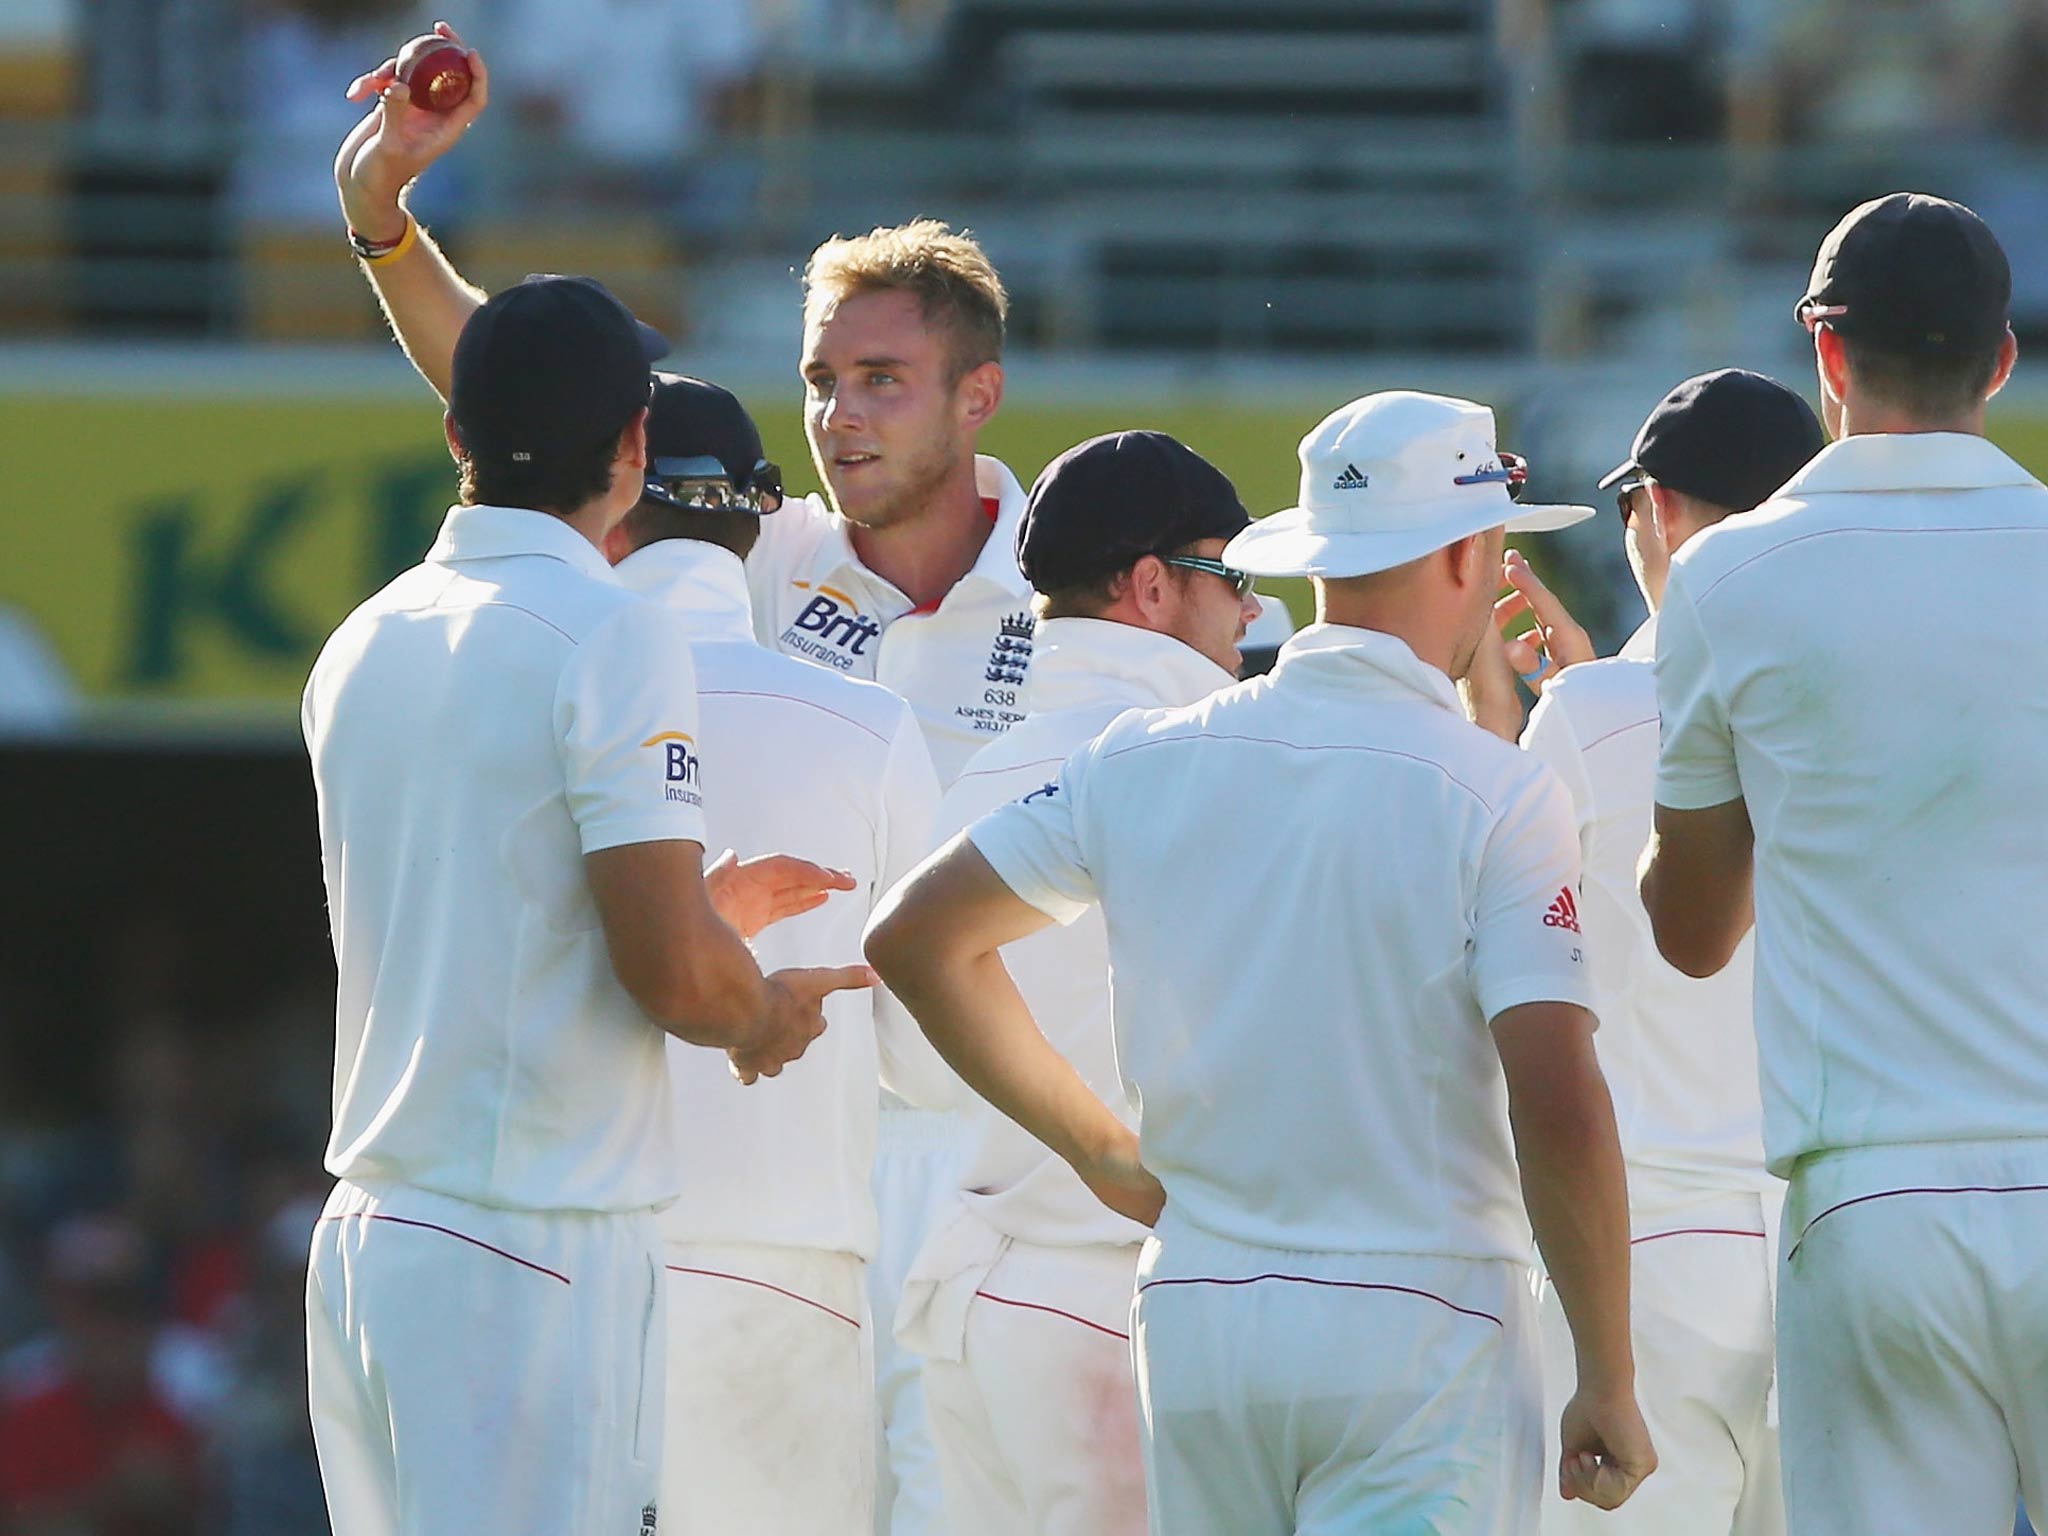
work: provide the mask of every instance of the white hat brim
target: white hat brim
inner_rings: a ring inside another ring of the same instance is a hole
[[[1411,562],[1466,537],[1499,525],[1500,504],[1474,506],[1466,502],[1434,521],[1407,528],[1369,531],[1333,531],[1315,528],[1310,511],[1297,506],[1263,517],[1233,537],[1220,558],[1226,563],[1259,577],[1317,576],[1340,578],[1373,574]],[[1556,504],[1508,505],[1515,515],[1504,524],[1512,532],[1548,532],[1570,526],[1596,515],[1593,507]]]
[[[1504,526],[1512,533],[1557,531],[1577,524],[1597,515],[1597,508],[1575,504],[1514,504],[1514,514]]]

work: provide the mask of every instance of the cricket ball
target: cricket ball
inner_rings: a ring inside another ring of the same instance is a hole
[[[411,101],[417,108],[436,112],[447,112],[460,105],[470,93],[472,78],[466,51],[438,35],[430,34],[409,41],[399,52],[396,73],[397,80],[409,87]]]

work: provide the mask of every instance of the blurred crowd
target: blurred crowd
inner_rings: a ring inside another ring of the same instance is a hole
[[[2036,85],[2048,61],[2048,0],[1814,0],[1550,0],[1552,28],[1563,59],[1576,137],[1627,145],[1731,139],[1742,144],[1850,147],[1868,151],[1950,142],[2048,143],[2048,107]]]
[[[93,1003],[67,1025],[22,976],[0,977],[0,1367],[0,1531],[9,1536],[237,1536],[328,1530],[305,1404],[304,1287],[309,1242],[327,1183],[318,1165],[329,1029],[321,999],[230,1026],[190,1018],[178,1004],[185,955],[175,923],[152,918],[113,935]]]

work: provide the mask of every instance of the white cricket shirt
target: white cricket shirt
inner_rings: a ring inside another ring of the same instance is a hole
[[[916,720],[903,700],[879,685],[849,679],[768,651],[754,639],[745,576],[737,556],[701,541],[668,540],[649,545],[618,564],[617,579],[678,615],[691,638],[705,739],[716,748],[705,782],[707,847],[749,856],[784,851],[854,873],[856,890],[834,893],[821,908],[770,926],[750,944],[763,969],[860,964],[864,924],[882,894],[928,853],[939,790]],[[723,1054],[672,1041],[668,1052],[683,1193],[661,1216],[663,1235],[676,1242],[771,1244],[873,1255],[878,1224],[870,1176],[876,1139],[878,1073],[925,1099],[956,1081],[905,1011],[885,994],[856,989],[825,1000],[826,1032],[777,1077],[744,1087],[733,1078]]]
[[[934,608],[918,609],[899,589],[867,569],[854,553],[846,522],[818,496],[790,500],[764,523],[763,535],[746,562],[756,629],[764,644],[854,677],[879,681],[908,701],[920,720],[941,784],[949,783],[972,754],[1022,716],[1021,693],[1031,658],[1034,626],[1030,586],[1016,566],[1015,541],[1026,493],[1005,465],[983,455],[976,460],[980,492],[992,527],[977,562]]]
[[[938,820],[941,841],[994,809],[1055,782],[1066,758],[1130,708],[1186,705],[1235,682],[1230,674],[1178,639],[1133,626],[1089,617],[1041,620],[1022,721],[977,754],[943,797]],[[1141,1242],[1147,1229],[1107,1209],[1081,1182],[1068,1164],[987,1102],[975,1096],[962,1113],[963,1164],[960,1182],[967,1205],[988,1225],[1013,1238],[1049,1245],[1122,1244]],[[1067,926],[1043,930],[1003,949],[1003,959],[1045,1035],[1101,1099],[1135,1127],[1137,1118],[1118,1075],[1110,1005],[1108,937],[1100,911],[1091,907]]]
[[[677,620],[619,587],[598,551],[569,526],[545,512],[480,506],[452,508],[428,557],[351,613],[325,644],[304,693],[303,723],[312,761],[338,983],[334,1123],[325,1166],[338,1179],[414,1186],[481,1204],[525,1209],[632,1210],[660,1205],[677,1192],[663,1038],[616,979],[584,869],[584,855],[617,845],[666,840],[704,841],[696,693],[686,637]]]
[[[1592,1005],[1574,899],[1580,869],[1568,797],[1546,766],[1467,721],[1450,680],[1389,634],[1316,624],[1284,646],[1275,672],[1178,710],[1128,713],[1070,759],[1051,788],[994,811],[969,836],[1018,896],[1063,922],[1099,901],[1108,927],[1118,1065],[1141,1116],[1141,1151],[1178,1217],[1231,1241],[1281,1249],[1410,1253],[1529,1262],[1532,1249],[1510,1140],[1505,1084],[1487,1020],[1516,1005],[1545,999]]]
[[[1784,1176],[1803,1155],[1834,1149],[2048,1136],[2048,987],[2041,961],[2048,924],[2048,672],[2040,643],[2040,571],[2048,553],[2048,490],[1988,441],[1968,434],[1854,436],[1827,447],[1765,506],[1703,532],[1676,555],[1658,630],[1657,683],[1664,728],[1656,800],[1680,810],[1744,799],[1756,834],[1756,1007],[1770,1166]]]
[[[1573,800],[1582,860],[1581,910],[1601,1019],[1596,1048],[1612,1094],[1628,1169],[1630,1200],[1638,1225],[1708,1194],[1756,1192],[1771,1183],[1763,1168],[1761,1107],[1752,1005],[1754,944],[1746,937],[1726,969],[1705,980],[1692,979],[1662,960],[1637,888],[1637,869],[1652,826],[1659,733],[1653,657],[1657,624],[1653,616],[1614,657],[1566,668],[1547,685],[1528,722],[1521,744],[1555,770]]]

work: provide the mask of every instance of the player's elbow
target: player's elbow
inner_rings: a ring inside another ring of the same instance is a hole
[[[1740,937],[1739,932],[1731,938],[1703,920],[1699,910],[1673,910],[1654,901],[1655,886],[1646,878],[1642,894],[1650,917],[1654,941],[1662,959],[1688,977],[1701,980],[1716,974],[1728,964]]]
[[[865,932],[863,946],[865,957],[890,990],[900,996],[903,992],[902,982],[914,977],[922,946],[918,942],[913,915],[898,898],[900,891],[891,893],[874,915]]]

